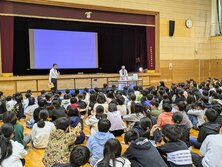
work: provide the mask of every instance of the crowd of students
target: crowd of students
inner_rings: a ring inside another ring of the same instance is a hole
[[[28,143],[31,143],[34,148],[45,148],[43,163],[46,167],[78,167],[87,163],[91,166],[100,167],[162,167],[166,166],[177,167],[190,167],[194,165],[198,167],[222,167],[222,95],[222,81],[217,79],[210,79],[197,85],[197,83],[192,79],[182,83],[172,84],[169,89],[162,80],[159,86],[153,86],[146,88],[136,86],[132,89],[126,87],[122,90],[118,90],[114,87],[108,89],[106,84],[103,88],[77,90],[73,92],[66,90],[64,94],[58,91],[41,91],[41,95],[34,97],[31,90],[26,91],[24,100],[21,93],[17,92],[12,96],[5,97],[0,91],[0,117],[4,123],[1,128],[0,143],[0,166],[5,167],[8,165],[22,166],[25,164],[26,148]],[[26,119],[26,127],[32,129],[31,135],[24,134],[24,127],[17,122],[21,119]],[[191,137],[189,132],[192,128],[199,131],[197,138]],[[90,136],[84,134],[84,125],[90,126]],[[200,149],[200,155],[193,153],[191,146]],[[115,137],[123,135],[124,143],[120,143]],[[123,154],[121,144],[128,145],[126,150]],[[82,146],[83,142],[86,142],[86,146]]]

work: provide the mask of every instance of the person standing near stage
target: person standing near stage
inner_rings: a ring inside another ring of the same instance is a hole
[[[119,72],[120,78],[120,80],[127,80],[128,78],[128,73],[126,69],[125,70],[125,66],[122,66]]]
[[[54,87],[50,89],[53,90],[57,90],[57,79],[60,74],[60,73],[61,72],[57,71],[57,64],[53,64],[53,66],[51,70],[50,69],[49,78],[49,83],[53,83],[54,85]]]
[[[120,70],[119,69],[120,81],[127,81],[128,79],[128,73],[126,69],[125,70],[125,66],[122,66]],[[119,89],[122,90],[127,84],[128,83],[122,82],[120,83],[119,84]]]

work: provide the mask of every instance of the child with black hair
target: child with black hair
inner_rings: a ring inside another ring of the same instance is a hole
[[[104,108],[104,112],[107,113],[108,111],[108,103],[107,103],[105,95],[103,93],[99,93],[97,96],[96,102],[93,107],[94,112],[95,111],[97,106],[100,105],[102,105]]]
[[[138,133],[140,137],[145,137],[149,139],[150,137],[150,130],[152,127],[152,122],[148,117],[144,117],[140,119],[140,121],[135,123],[133,127],[133,129],[135,129]]]
[[[122,147],[120,143],[117,139],[110,139],[105,143],[104,147],[103,156],[104,157],[103,159],[98,161],[94,167],[131,167],[131,164],[129,160],[121,156],[122,148]]]
[[[173,112],[170,111],[172,111],[172,107],[170,103],[164,102],[163,105],[163,110],[164,112],[160,114],[157,120],[157,124],[160,126],[163,126],[167,124],[174,124],[174,121],[173,123],[172,118]]]
[[[7,96],[6,99],[6,107],[7,111],[12,111],[13,108],[16,103],[15,99],[13,99],[15,98],[11,96]]]
[[[46,104],[46,100],[42,98],[39,98],[38,101],[38,108],[35,109],[33,115],[34,123],[37,123],[39,120],[39,112],[42,110],[46,109],[45,104]]]
[[[118,104],[117,106],[117,110],[121,113],[122,116],[125,116],[127,113],[127,108],[125,102],[125,98],[122,96],[118,96],[116,100]]]
[[[179,101],[176,105],[178,109],[178,112],[181,112],[183,116],[182,118],[182,122],[181,120],[180,124],[184,125],[189,129],[190,129],[194,126],[193,125],[188,116],[185,110],[186,110],[186,103],[183,101]]]
[[[3,113],[3,122],[6,123],[11,123],[13,125],[14,129],[14,140],[18,142],[24,146],[25,147],[26,147],[28,143],[29,143],[31,139],[30,135],[26,135],[22,133],[24,133],[24,129],[23,125],[19,124],[17,121],[17,117],[15,113],[11,111],[10,111]]]
[[[55,131],[55,125],[51,122],[48,121],[48,119],[49,115],[47,110],[41,110],[39,114],[39,120],[37,124],[36,122],[33,126],[31,135],[32,143],[35,148],[46,148],[47,146],[50,134],[54,129]]]
[[[127,110],[128,112],[126,113],[130,114],[131,112],[135,112],[135,104],[139,102],[136,101],[136,95],[133,93],[131,93],[129,97],[131,98],[129,98],[130,100],[127,104]]]
[[[107,116],[104,112],[104,107],[102,105],[98,105],[96,108],[96,111],[92,110],[91,112],[91,116],[90,114],[86,119],[85,124],[86,122],[86,125],[90,126],[90,134],[93,135],[97,132],[98,132],[98,124],[99,120],[103,118],[107,118]]]
[[[45,150],[43,159],[43,163],[46,167],[50,167],[55,164],[58,163],[68,163],[71,151],[70,153],[70,147],[74,145],[76,138],[79,132],[79,130],[77,129],[73,129],[69,127],[70,123],[69,119],[65,117],[60,117],[62,118],[58,118],[55,122],[56,130],[51,132],[50,135],[48,144]]]
[[[63,100],[61,102],[61,106],[64,107],[67,111],[67,108],[70,104],[70,98],[69,94],[65,94]]]
[[[79,94],[78,97],[78,107],[81,115],[85,115],[88,110],[88,107],[87,109],[88,105],[84,100],[85,98],[84,94]]]
[[[24,113],[26,117],[26,120],[29,121],[33,118],[33,115],[36,108],[38,108],[38,106],[35,102],[35,98],[33,97],[29,97],[28,100],[28,105],[27,105],[25,109],[24,107]]]
[[[151,115],[155,117],[155,118],[159,118],[157,117],[162,113],[161,110],[158,109],[159,105],[158,101],[155,99],[154,99],[150,101]]]
[[[81,130],[80,134],[77,138],[75,142],[75,144],[81,144],[83,143],[85,139],[85,135],[83,131],[84,127],[83,121],[82,120],[80,116],[79,109],[76,107],[70,107],[68,113],[68,117],[70,120],[70,126],[74,128],[79,127]]]
[[[163,141],[164,139],[165,144],[162,145],[157,147],[158,150],[161,155],[164,159],[168,166],[175,167],[192,167],[192,160],[191,153],[187,146],[183,141],[179,140],[181,136],[181,132],[179,128],[178,128],[174,125],[166,125],[162,127]],[[153,126],[153,128],[151,131],[151,136],[153,136],[153,132],[159,127],[157,126]]]
[[[188,114],[191,121],[194,127],[195,128],[199,128],[199,126],[200,126],[205,122],[204,120],[204,116],[206,109],[205,111],[205,106],[203,102],[201,101],[199,101],[195,103],[192,109],[188,110],[187,114]]]
[[[21,167],[25,164],[22,163],[26,162],[24,160],[25,156],[26,158],[27,152],[24,148],[24,146],[16,141],[14,141],[12,140],[14,131],[13,125],[9,123],[5,123],[1,128],[0,143],[0,166],[2,167],[6,167],[10,166],[15,167]]]
[[[52,121],[54,121],[59,118],[64,117],[66,117],[67,116],[66,111],[64,107],[61,107],[61,105],[60,100],[53,100],[53,104],[54,108],[52,111]]]
[[[96,163],[99,160],[103,158],[103,152],[104,146],[107,140],[112,139],[110,138],[115,138],[113,134],[109,132],[111,125],[110,121],[107,119],[100,119],[98,123],[98,126],[99,132],[97,132],[93,135],[90,136],[87,143],[87,147],[89,148],[91,155],[90,166],[93,167]]]
[[[187,147],[190,147],[190,138],[189,140],[190,136],[190,131],[189,127],[188,129],[186,125],[182,124],[181,123],[183,119],[183,114],[180,112],[175,112],[172,117],[173,121],[174,122],[176,127],[179,128],[182,134],[180,138],[180,140],[184,141],[186,143]]]
[[[222,165],[222,158],[221,160],[222,154],[222,128],[221,126],[219,134],[210,135],[206,137],[206,138],[202,144],[200,150],[200,156],[194,153],[192,153],[192,156],[194,164],[197,167],[221,167]]]
[[[86,164],[87,163],[88,163],[90,157],[90,153],[89,149],[85,146],[75,146],[71,152],[69,160],[69,163],[65,164],[56,164],[52,166],[55,167],[79,167]]]
[[[26,108],[28,106],[29,102],[29,98],[32,97],[32,94],[28,92],[25,94],[25,98],[23,102],[23,107]]]
[[[12,110],[16,115],[19,120],[22,118],[25,118],[24,111],[24,107],[22,103],[23,99],[22,94],[19,94],[15,96],[15,99],[17,103],[15,105]]]
[[[145,116],[143,115],[144,107],[141,105],[143,104],[136,103],[135,106],[135,112],[131,112],[131,114],[126,114],[128,115],[123,116],[123,121],[126,121],[128,123],[128,127],[131,128],[133,127],[136,122],[141,121],[139,120]]]
[[[129,146],[123,155],[123,157],[126,157],[131,162],[131,166],[134,167],[167,167],[166,163],[164,162],[156,148],[154,147],[148,139],[143,137],[139,137],[139,135],[137,131],[133,129],[130,130],[125,133],[124,140],[126,145],[127,143]]]
[[[117,112],[117,105],[111,102],[110,104],[109,102],[109,106],[108,108],[109,112],[107,113],[107,117],[111,123],[111,126],[109,130],[114,136],[121,136],[124,132],[124,130],[126,127],[122,119],[121,114],[118,110]]]

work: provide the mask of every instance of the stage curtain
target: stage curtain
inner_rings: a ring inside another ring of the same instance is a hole
[[[13,71],[13,47],[14,29],[14,18],[10,16],[0,16],[0,29],[1,43],[2,67],[2,73],[12,73]]]

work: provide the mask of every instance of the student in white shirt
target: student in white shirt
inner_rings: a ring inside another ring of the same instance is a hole
[[[36,148],[46,148],[47,146],[50,134],[54,129],[55,131],[55,125],[51,122],[47,121],[49,115],[47,110],[41,110],[39,114],[40,121],[37,123],[35,123],[32,129],[31,139],[32,139],[33,146]]]
[[[125,70],[125,65],[124,67],[123,65],[119,71],[120,79],[122,81],[124,81],[128,80],[128,73],[126,69]],[[122,82],[124,83],[120,83],[119,85],[119,89],[122,90],[126,85],[126,83]]]
[[[1,128],[2,135],[0,137],[0,151],[1,149],[0,155],[1,159],[0,160],[0,166],[3,167],[10,167],[8,166],[15,167],[21,167],[25,164],[21,163],[26,161],[24,161],[25,156],[26,158],[27,152],[24,148],[24,146],[16,141],[11,140],[13,137],[14,129],[11,123],[5,123]],[[23,162],[22,160],[23,158]]]
[[[202,157],[194,153],[192,155],[193,161],[195,166],[198,167],[221,167],[222,165],[222,158],[221,160],[222,154],[222,128],[220,128],[220,134],[212,135],[207,136],[203,143],[202,144],[200,149],[200,153],[202,156]]]
[[[57,64],[53,64],[53,68],[50,70],[49,77],[49,83],[53,83],[54,84],[54,88],[51,89],[57,90],[57,79],[60,74],[61,73],[57,71]]]

